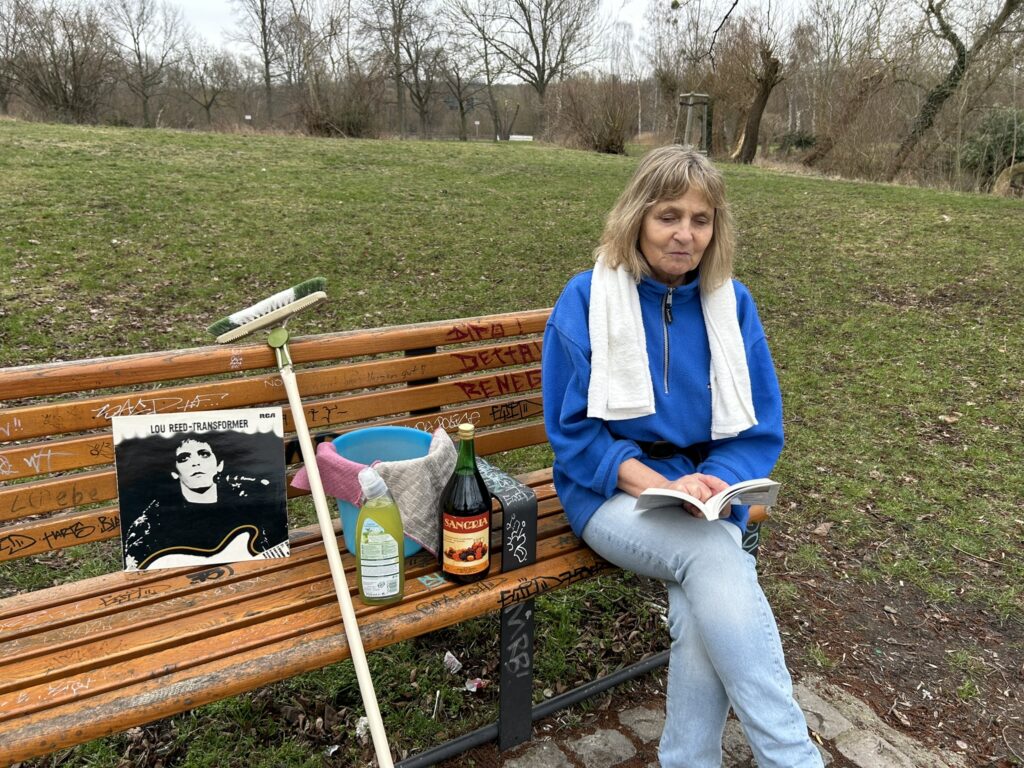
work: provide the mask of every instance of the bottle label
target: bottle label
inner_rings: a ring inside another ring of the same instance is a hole
[[[484,513],[473,517],[462,517],[443,514],[443,571],[455,575],[467,575],[476,574],[489,568],[490,513]]]
[[[361,592],[365,598],[387,598],[398,594],[400,586],[400,564],[398,543],[385,529],[372,519],[366,519],[360,532],[359,549]]]

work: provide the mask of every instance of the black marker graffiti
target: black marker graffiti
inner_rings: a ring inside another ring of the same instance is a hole
[[[108,607],[118,605],[122,605],[136,601],[140,599],[158,594],[158,590],[151,587],[139,587],[109,596],[101,598],[101,603],[103,607]]]
[[[46,532],[43,537],[49,548],[53,549],[55,542],[59,542],[69,538],[77,540],[85,539],[92,535],[97,527],[80,521],[71,525],[58,529]]]
[[[571,571],[567,571],[557,576],[543,576],[521,580],[518,586],[512,590],[502,590],[501,595],[501,604],[502,608],[543,594],[578,581],[595,576],[608,568],[608,564],[603,562],[590,566],[581,566]]]
[[[529,676],[532,672],[532,648],[531,633],[527,631],[529,627],[529,622],[533,614],[532,609],[532,602],[511,605],[505,617],[511,636],[504,649],[503,657],[505,666],[511,675],[518,678]]]
[[[31,547],[36,544],[36,540],[30,536],[22,534],[11,534],[0,538],[0,555],[9,557],[13,557],[16,554]]]
[[[217,581],[226,577],[234,574],[233,568],[229,565],[220,565],[193,574],[189,574],[188,578],[191,584],[195,585],[211,581]]]

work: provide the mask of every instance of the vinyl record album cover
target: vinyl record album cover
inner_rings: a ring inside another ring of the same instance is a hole
[[[182,413],[152,414],[112,418],[125,570],[139,570],[236,562],[289,555],[282,411],[278,407]]]

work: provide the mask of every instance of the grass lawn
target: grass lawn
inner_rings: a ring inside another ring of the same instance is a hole
[[[0,366],[207,344],[207,323],[316,274],[326,276],[331,300],[293,327],[296,333],[313,333],[549,306],[569,276],[587,267],[605,215],[636,164],[636,157],[608,157],[537,145],[331,140],[38,125],[0,119]],[[778,609],[796,609],[807,584],[826,578],[879,589],[907,586],[931,604],[982,611],[997,624],[1015,627],[1016,649],[1022,651],[1024,500],[1024,282],[1021,278],[1024,204],[1017,201],[893,186],[846,182],[726,165],[724,169],[741,237],[737,273],[757,298],[783,386],[788,443],[775,475],[783,484],[782,500],[767,534],[768,589]],[[379,663],[400,673],[385,679],[399,703],[387,714],[413,731],[399,746],[419,750],[447,730],[467,730],[487,719],[444,682],[439,659],[427,661],[416,650],[457,642],[468,656],[491,640],[494,627],[484,621],[430,643],[411,643]],[[276,736],[256,694],[175,719],[173,743],[181,765],[235,764],[248,744],[276,745],[267,765],[305,765],[310,758],[295,730]],[[650,590],[628,580],[604,581],[549,601],[552,638],[592,670],[661,644],[657,620],[637,620],[637,633],[571,639],[583,613],[636,612],[630,601]],[[288,705],[345,724],[347,695],[356,695],[351,670],[343,665],[275,688],[271,709],[279,721]],[[79,749],[70,765],[115,765],[130,736]],[[836,654],[810,642],[797,650],[827,666],[841,663]],[[430,719],[435,690],[443,689],[450,718]],[[565,677],[565,668],[540,670],[539,691]],[[224,725],[212,735],[194,723],[204,717]],[[0,588],[17,583],[11,566],[2,566]],[[785,546],[785,558],[771,556],[776,535]]]

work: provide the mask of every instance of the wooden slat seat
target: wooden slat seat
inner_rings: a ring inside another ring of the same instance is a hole
[[[271,352],[261,343],[0,369],[0,561],[9,570],[71,546],[107,544],[110,573],[0,598],[0,764],[15,762],[145,723],[345,659],[349,653],[319,531],[315,525],[291,530],[289,558],[224,565],[139,572],[119,570],[120,520],[110,427],[112,416],[285,405],[287,431],[293,429],[286,398]],[[296,339],[291,346],[308,423],[314,432],[331,436],[370,425],[395,424],[431,431],[439,426],[453,432],[467,418],[477,424],[477,450],[483,455],[545,443],[540,396],[540,337],[547,310]],[[513,573],[502,573],[498,557],[485,581],[463,587],[441,579],[434,558],[423,552],[407,560],[405,599],[383,608],[354,600],[365,647],[368,651],[506,607],[599,573],[609,567],[572,535],[552,486],[550,468],[521,478],[538,493],[537,561]],[[354,563],[336,526],[351,594],[355,595]],[[492,551],[500,553],[500,507],[496,507]],[[294,445],[289,447],[289,476],[295,473],[300,459]],[[304,493],[288,488],[292,503]]]
[[[77,589],[58,588],[8,601],[0,620],[0,754],[12,762],[144,723],[347,658],[348,652],[320,535],[312,528],[293,532],[293,557],[283,560],[156,572],[114,573],[77,583]],[[486,581],[463,587],[438,579],[433,558],[421,553],[408,560],[406,597],[399,606],[372,607],[355,600],[364,645],[369,650],[429,632],[595,575],[608,566],[579,542],[569,530],[545,472],[528,477],[540,497],[537,563],[518,572],[501,574],[497,562]],[[353,560],[343,552],[351,593],[355,596]]]

